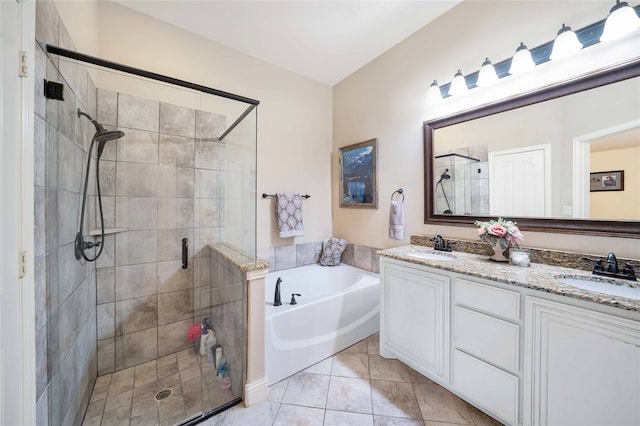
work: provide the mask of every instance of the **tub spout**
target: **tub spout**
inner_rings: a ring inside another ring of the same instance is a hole
[[[283,279],[279,277],[277,280],[275,288],[274,300],[273,304],[274,306],[278,306],[282,305],[281,298],[280,285]]]

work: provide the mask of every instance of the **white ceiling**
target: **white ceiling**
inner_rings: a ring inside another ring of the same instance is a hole
[[[174,25],[231,48],[328,85],[333,86],[384,52],[400,42],[457,4],[461,0],[383,1],[329,1],[325,0],[269,1],[145,0],[114,0],[119,4]]]

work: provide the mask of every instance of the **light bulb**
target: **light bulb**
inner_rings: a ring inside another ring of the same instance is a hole
[[[438,85],[437,80],[434,80],[430,86],[430,87],[427,93],[427,102],[429,103],[433,103],[442,100],[442,97],[440,89]]]
[[[496,72],[494,67],[490,60],[486,58],[482,65],[478,75],[478,78],[476,84],[479,87],[487,86],[492,84],[498,81],[499,79]]]
[[[603,33],[599,40],[603,42],[613,40],[632,32],[640,28],[640,21],[634,9],[629,6],[627,2],[621,2],[617,0],[605,22]]]
[[[535,67],[535,63],[532,58],[531,54],[526,45],[521,42],[520,46],[516,50],[516,52],[512,59],[511,68],[510,66],[509,73],[513,75],[523,73],[532,69]]]
[[[455,96],[463,94],[467,92],[468,88],[464,77],[460,69],[459,69],[455,75],[451,83],[449,91],[449,95]]]
[[[561,29],[558,31],[556,39],[553,45],[553,49],[549,59],[553,60],[557,60],[571,55],[581,50],[583,46],[579,41],[576,34],[568,27],[563,24]]]

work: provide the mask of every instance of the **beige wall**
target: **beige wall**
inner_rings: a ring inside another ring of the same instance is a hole
[[[624,170],[624,191],[619,191],[590,192],[590,216],[596,218],[609,218],[613,217],[631,220],[640,220],[640,147],[608,151],[595,152],[590,155],[590,167],[592,172]]]
[[[54,0],[57,10],[67,29],[78,51],[87,54],[96,56],[98,53],[98,34],[97,30],[98,18],[98,3],[94,1],[85,1]]]
[[[98,50],[100,57],[259,100],[258,114],[257,185],[257,248],[320,240],[331,235],[330,169],[332,116],[332,95],[331,88],[207,40],[111,2],[99,1]],[[305,237],[280,239],[276,233],[272,199],[263,200],[260,196],[263,192],[297,192],[311,194],[311,198],[303,202]],[[110,84],[102,78],[97,85]]]
[[[510,111],[473,120],[436,130],[434,152],[438,154],[462,147],[484,144],[488,145],[488,152],[492,152],[551,143],[551,217],[562,217],[562,206],[571,206],[573,201],[573,174],[572,153],[574,139],[598,131],[637,119],[640,112],[640,77],[620,82]],[[616,216],[609,212],[608,218],[628,219],[632,216]],[[640,210],[639,204],[626,206],[629,209]],[[606,216],[595,216],[601,218]]]
[[[609,2],[497,2],[467,1],[460,4],[334,87],[333,118],[334,122],[332,176],[332,204],[334,234],[357,244],[379,247],[389,247],[408,242],[411,233],[428,234],[438,233],[450,238],[477,239],[475,227],[451,227],[424,225],[423,152],[422,122],[427,118],[443,115],[434,107],[428,107],[425,101],[428,87],[434,78],[443,83],[450,81],[458,67],[467,73],[477,70],[486,56],[497,62],[512,55],[520,40],[532,47],[553,39],[562,21],[576,29],[606,17],[610,6]],[[379,161],[378,177],[380,202],[378,210],[338,208],[338,179],[337,155],[339,147],[366,140],[378,137]],[[614,249],[619,256],[640,257],[640,240],[530,232],[525,232],[525,244],[531,246],[603,254]],[[406,228],[404,241],[390,240],[387,235],[389,198],[392,192],[401,187],[405,190]]]

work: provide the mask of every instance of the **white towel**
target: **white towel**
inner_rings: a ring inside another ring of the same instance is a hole
[[[392,201],[390,206],[389,223],[389,237],[394,239],[401,240],[403,239],[404,229],[404,210],[402,201]]]
[[[286,193],[276,193],[276,206],[275,210],[279,231],[279,236],[282,238],[286,238],[304,235],[303,229],[302,206],[302,198],[300,194]]]

